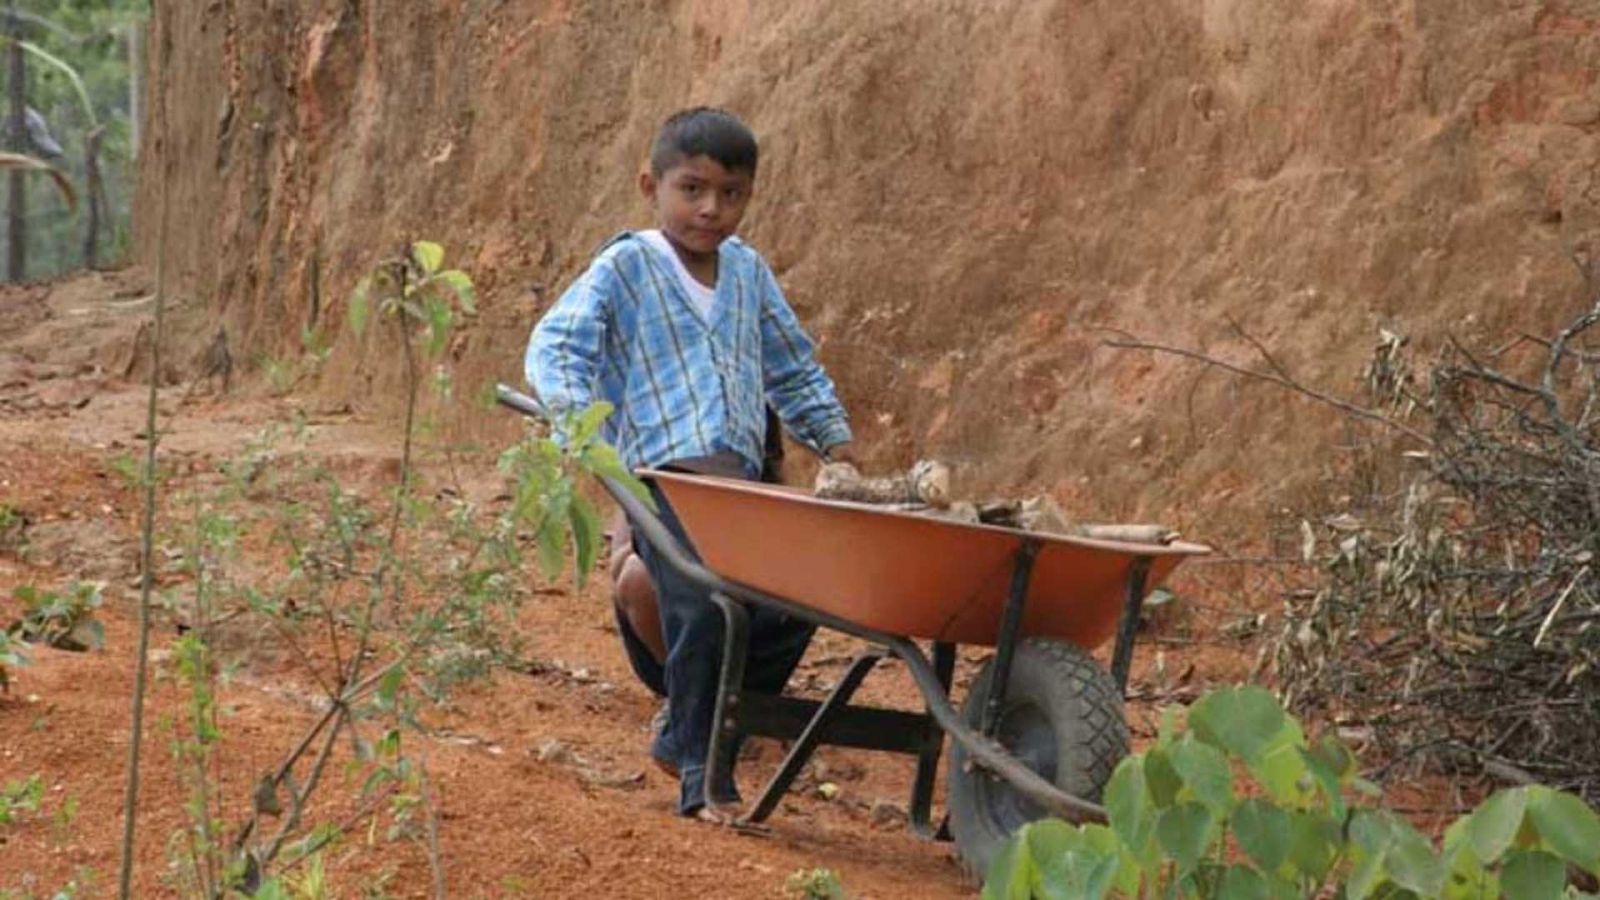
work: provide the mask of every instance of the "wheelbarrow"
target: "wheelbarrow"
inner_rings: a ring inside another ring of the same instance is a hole
[[[725,619],[725,649],[707,762],[709,786],[731,771],[739,734],[791,741],[787,755],[740,821],[757,824],[769,817],[818,746],[828,744],[910,755],[917,761],[907,812],[913,832],[927,839],[953,839],[967,865],[981,875],[1008,836],[1027,822],[1054,814],[1074,822],[1106,820],[1099,798],[1116,764],[1129,750],[1123,703],[1142,601],[1184,559],[1211,551],[1194,543],[1140,544],[1038,533],[946,520],[866,504],[817,498],[792,487],[643,469],[638,475],[659,486],[685,526],[700,560],[676,539],[649,508],[618,482],[600,478],[607,491],[670,565],[708,592]],[[749,606],[754,603],[868,642],[822,701],[743,690]],[[873,667],[890,656],[903,662],[924,702],[921,712],[854,705],[853,696]],[[994,647],[956,711],[950,693],[958,646]],[[952,744],[946,775],[946,818],[936,827],[931,814],[935,777],[947,734]],[[526,415],[544,418],[538,402],[501,384],[498,401]],[[1109,672],[1090,653],[1114,639]]]

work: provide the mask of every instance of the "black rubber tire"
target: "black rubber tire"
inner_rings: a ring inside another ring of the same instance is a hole
[[[1030,638],[1017,645],[996,735],[1002,745],[1028,767],[1070,794],[1099,803],[1116,764],[1129,752],[1129,738],[1121,695],[1108,671],[1076,645],[1050,639]],[[1025,823],[1048,816],[1048,812],[1022,797],[1006,782],[969,763],[969,756],[959,742],[954,742],[947,769],[948,810],[951,830],[965,865],[981,880],[1004,841]],[[982,702],[994,669],[992,659],[974,680],[962,708],[963,719],[975,729],[981,726]]]

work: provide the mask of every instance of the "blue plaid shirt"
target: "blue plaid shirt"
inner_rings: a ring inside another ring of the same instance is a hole
[[[785,300],[772,272],[758,253],[735,237],[720,246],[715,302],[709,318],[702,315],[679,282],[672,262],[631,232],[613,238],[535,327],[525,357],[526,380],[543,403],[556,413],[583,409],[595,400],[607,400],[617,408],[602,432],[630,466],[647,466],[730,451],[739,454],[752,476],[760,470],[768,401],[796,439],[822,450],[852,439],[845,412],[832,383],[814,357],[814,347]]]

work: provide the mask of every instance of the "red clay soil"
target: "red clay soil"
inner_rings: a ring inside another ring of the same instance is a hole
[[[533,592],[520,621],[537,674],[502,672],[460,694],[450,708],[429,718],[434,734],[407,738],[409,752],[424,761],[438,799],[440,852],[451,897],[781,897],[790,874],[823,866],[836,872],[852,897],[965,897],[976,893],[948,845],[919,841],[903,822],[913,763],[907,758],[832,749],[821,752],[760,837],[681,819],[674,814],[675,786],[646,762],[647,725],[656,704],[628,671],[601,587],[577,591],[565,585]],[[40,774],[47,788],[42,810],[0,827],[0,889],[52,892],[82,871],[92,871],[91,897],[109,894],[115,883],[135,650],[139,495],[116,470],[118,458],[141,454],[145,388],[121,377],[148,306],[144,281],[126,272],[0,295],[0,502],[28,519],[25,548],[0,544],[0,622],[16,616],[11,590],[26,583],[51,588],[78,577],[106,581],[105,649],[81,654],[35,648],[0,700],[0,784]],[[181,380],[161,392],[164,497],[202,484],[255,433],[299,409],[310,417],[310,451],[352,482],[378,488],[396,469],[398,436],[339,409],[316,409],[248,387],[229,397],[202,391],[186,399]],[[1255,647],[1223,627],[1249,616],[1247,576],[1234,566],[1200,564],[1177,580],[1183,608],[1148,631],[1136,662],[1130,718],[1137,741],[1153,734],[1158,702],[1190,699],[1207,684],[1245,678],[1256,661]],[[316,719],[316,692],[259,634],[234,633],[228,645],[242,666],[224,682],[220,776],[224,822],[238,822],[249,809],[250,787]],[[183,712],[179,686],[171,677],[172,616],[157,613],[138,825],[136,896],[169,895],[170,840],[181,827],[186,796],[169,748],[172,720]],[[378,886],[390,896],[428,896],[431,875],[424,846],[363,825],[324,857],[342,897]],[[792,687],[803,692],[825,691],[857,648],[850,639],[824,634],[815,643]],[[355,813],[361,804],[359,778],[334,766],[313,816],[337,822]],[[868,681],[865,700],[912,708],[917,696],[903,670],[891,665]],[[741,784],[752,794],[777,763],[780,748],[758,741],[755,755],[741,764]],[[457,462],[466,482],[493,487],[492,451]],[[963,685],[982,653],[965,652],[958,683]]]

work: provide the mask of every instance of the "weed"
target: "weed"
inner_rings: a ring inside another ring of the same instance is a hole
[[[11,504],[0,502],[0,551],[14,550],[22,546],[24,542],[24,533],[27,523],[25,515]]]
[[[22,617],[6,628],[13,636],[30,643],[41,643],[54,648],[78,652],[102,648],[104,644],[104,626],[94,615],[102,603],[103,583],[73,582],[65,591],[42,591],[31,585],[18,586],[13,593],[24,605]]]
[[[107,463],[107,467],[111,474],[118,476],[127,487],[136,488],[142,486],[144,482],[144,467],[137,458],[130,453],[121,453],[111,458]]]
[[[22,649],[20,640],[13,638],[9,630],[0,630],[0,693],[8,693],[10,686],[10,669],[19,668],[27,664],[27,658]]]
[[[840,879],[831,869],[819,867],[810,869],[800,869],[789,876],[784,885],[785,895],[802,900],[847,900],[847,895]]]
[[[41,775],[36,773],[24,780],[14,780],[6,782],[0,789],[0,825],[14,824],[22,813],[31,813],[39,810],[43,797],[44,787]]]
[[[262,370],[272,394],[276,396],[286,395],[306,381],[319,375],[331,353],[331,343],[321,328],[302,328],[300,356],[296,359],[273,356],[263,357]]]
[[[51,817],[52,833],[54,843],[59,847],[69,843],[79,807],[78,799],[75,794],[68,793]]]

